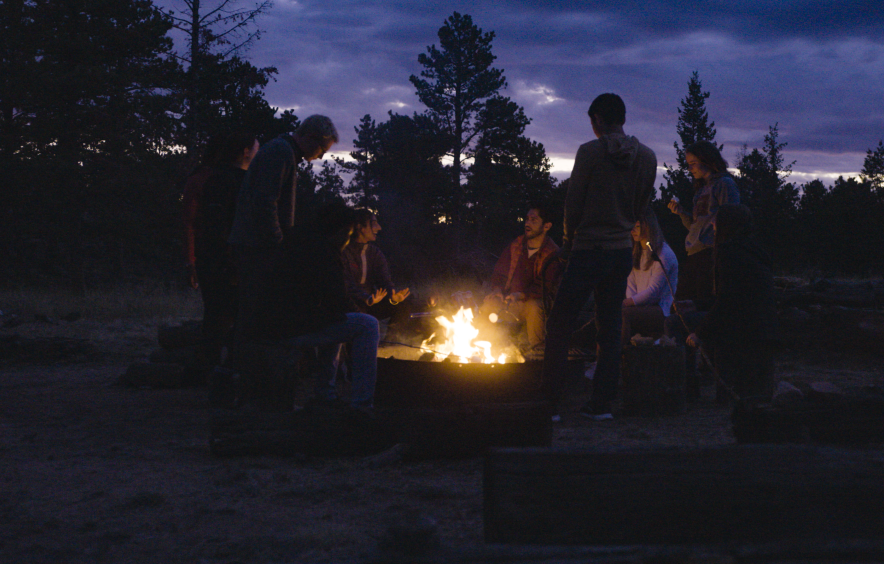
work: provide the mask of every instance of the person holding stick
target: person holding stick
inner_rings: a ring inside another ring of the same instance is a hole
[[[664,324],[672,309],[673,295],[678,283],[678,261],[673,251],[665,241],[654,211],[649,207],[641,219],[637,221],[631,233],[633,241],[633,268],[627,280],[626,296],[623,301],[622,344],[627,345],[633,333],[664,333]]]
[[[719,380],[718,401],[725,404],[731,399],[723,393],[730,390],[732,398],[752,402],[770,402],[774,388],[774,369],[773,356],[777,343],[777,315],[772,270],[772,262],[768,254],[752,238],[752,214],[747,206],[736,204],[725,204],[719,208],[715,226],[715,276],[716,292],[713,306],[687,338],[687,344],[696,347],[708,342],[714,345],[714,369]]]

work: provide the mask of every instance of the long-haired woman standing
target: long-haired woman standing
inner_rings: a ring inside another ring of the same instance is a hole
[[[707,309],[713,298],[714,279],[713,274],[713,250],[714,231],[713,226],[719,206],[726,204],[738,204],[740,199],[738,188],[727,170],[727,164],[716,145],[707,141],[699,141],[685,148],[685,159],[689,170],[694,179],[693,184],[695,189],[691,213],[687,212],[675,198],[668,203],[669,209],[680,216],[683,224],[688,230],[685,245],[688,257],[681,270],[678,298],[692,300],[702,309]]]

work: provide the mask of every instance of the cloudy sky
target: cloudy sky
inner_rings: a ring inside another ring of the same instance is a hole
[[[733,164],[741,146],[761,147],[769,126],[777,123],[787,162],[795,160],[793,182],[822,178],[828,185],[839,175],[858,175],[867,150],[884,138],[884,1],[742,0],[685,2],[680,0],[621,0],[617,2],[372,0],[323,2],[312,0],[277,0],[258,23],[265,33],[246,56],[256,67],[275,66],[280,73],[266,91],[267,101],[281,109],[293,108],[300,117],[319,112],[332,117],[343,137],[337,153],[349,151],[359,119],[366,114],[382,122],[389,111],[408,115],[423,111],[408,77],[421,71],[416,57],[438,41],[437,31],[454,11],[470,15],[481,29],[494,32],[493,52],[509,83],[504,93],[521,105],[532,121],[527,134],[545,146],[557,177],[567,178],[577,146],[593,137],[586,111],[594,96],[607,91],[619,93],[627,103],[626,131],[654,149],[661,163],[673,163],[678,108],[693,70],[698,71],[705,91],[712,93],[706,105],[727,159]]]

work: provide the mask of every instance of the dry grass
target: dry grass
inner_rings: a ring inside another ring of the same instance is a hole
[[[103,321],[126,319],[199,318],[203,315],[199,293],[188,288],[169,288],[157,283],[146,283],[136,287],[123,287],[107,290],[91,290],[81,295],[68,290],[34,289],[0,290],[0,310],[5,315],[15,314],[26,319],[33,319],[35,315],[56,319],[62,319],[77,312],[84,318]]]

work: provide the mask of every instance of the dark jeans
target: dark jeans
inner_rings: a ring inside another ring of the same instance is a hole
[[[238,309],[234,333],[234,364],[240,348],[257,337],[269,316],[269,312],[273,305],[271,300],[273,284],[277,266],[282,260],[281,247],[267,248],[255,248],[242,246],[237,249],[237,263],[239,279]]]
[[[714,299],[714,256],[712,248],[707,248],[692,255],[688,255],[683,265],[679,266],[678,286],[676,292],[676,300],[690,300],[701,303],[710,302]]]
[[[622,307],[622,345],[625,346],[629,345],[631,339],[634,334],[638,333],[646,337],[653,336],[665,333],[664,324],[666,317],[658,304],[646,305]]]
[[[232,333],[237,314],[238,292],[231,269],[206,264],[198,259],[196,265],[197,275],[204,308],[202,326],[203,343],[202,350],[209,367],[221,365],[221,348],[225,346],[230,350],[232,342]]]
[[[377,375],[377,353],[379,338],[378,321],[370,315],[359,313],[346,313],[346,319],[330,324],[317,332],[296,337],[286,341],[286,346],[297,353],[303,347],[317,347],[319,355],[319,372],[315,392],[317,397],[324,400],[336,399],[336,379],[341,343],[349,343],[353,369],[353,382],[350,402],[354,407],[372,407]]]
[[[598,356],[591,403],[595,410],[607,410],[611,401],[616,397],[618,380],[620,375],[622,304],[625,294],[628,276],[632,267],[632,249],[606,250],[595,249],[572,251],[547,322],[547,335],[544,355],[543,378],[550,399],[557,411],[563,388],[569,347],[579,314],[591,294],[595,294]]]

